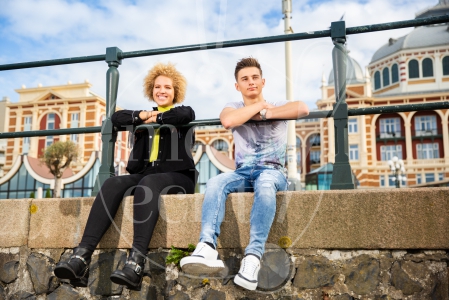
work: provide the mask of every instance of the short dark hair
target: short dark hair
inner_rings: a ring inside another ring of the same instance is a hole
[[[235,71],[234,75],[237,82],[238,80],[237,75],[238,77],[238,72],[243,69],[249,67],[255,67],[259,69],[261,77],[262,75],[262,70],[258,60],[252,57],[248,57],[246,58],[242,58],[239,62],[238,60],[236,67],[235,66]]]

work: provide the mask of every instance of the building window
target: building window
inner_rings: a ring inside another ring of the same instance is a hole
[[[301,160],[302,162],[301,155],[301,139],[298,137],[296,137],[296,154],[297,166],[301,167]]]
[[[224,152],[228,152],[228,143],[227,145],[226,141],[219,139],[220,140],[215,140],[212,144],[212,145],[217,151]]]
[[[434,182],[435,180],[435,174],[433,173],[426,173],[425,176],[425,181],[426,183],[430,182]]]
[[[421,174],[416,174],[416,182],[417,184],[421,184],[422,182],[422,178]]]
[[[420,159],[435,159],[440,157],[438,143],[424,143],[422,144],[418,144],[416,145],[417,153],[417,158]]]
[[[445,56],[442,61],[443,69],[443,75],[449,75],[449,56]]]
[[[433,63],[432,59],[428,58],[425,58],[422,63],[423,73],[423,77],[433,77]]]
[[[380,175],[380,185],[381,187],[385,187],[385,175]]]
[[[206,185],[209,178],[216,176],[222,172],[210,161],[210,160],[206,153],[205,154],[204,152],[199,161],[196,165],[196,168],[199,173],[199,175],[197,181],[197,185],[195,188],[195,193],[204,193],[206,189]]]
[[[376,71],[374,75],[374,89],[376,90],[381,88],[380,73],[379,71]]]
[[[417,60],[414,59],[409,61],[408,66],[409,79],[418,78],[419,78],[419,64]]]
[[[311,136],[309,142],[310,140],[310,145],[313,146],[320,146],[320,136],[319,134],[315,134]]]
[[[395,156],[399,158],[397,159],[402,159],[402,146],[400,145],[386,145],[380,147],[381,151],[381,159],[382,161],[386,161],[390,160]]]
[[[79,126],[79,113],[72,113],[71,116],[71,128],[78,128]],[[78,134],[72,134],[71,137],[71,141],[78,143]]]
[[[359,159],[359,151],[357,143],[356,145],[350,145],[349,148],[349,159],[352,161],[358,161]]]
[[[389,175],[389,183],[388,181],[389,186],[396,186],[396,182],[394,178],[394,175]]]
[[[415,117],[415,135],[418,136],[422,136],[435,135],[437,134],[436,117],[435,115],[429,115],[425,116],[419,116]]]
[[[398,66],[397,64],[393,64],[391,71],[392,75],[392,83],[398,82],[399,80],[399,73]]]
[[[380,119],[380,137],[382,138],[401,137],[400,118],[395,117],[397,118],[388,118]]]
[[[349,118],[348,121],[348,133],[358,133],[358,122],[357,118]]]
[[[55,114],[53,113],[49,113],[47,116],[47,123],[46,128],[47,130],[51,130],[55,129]],[[53,136],[47,136],[46,139],[46,147],[50,146],[53,142]]]
[[[195,154],[198,150],[198,148],[203,146],[204,144],[200,141],[195,141],[195,142],[192,148],[192,153]]]
[[[383,84],[384,87],[390,85],[389,72],[389,70],[386,66],[386,68],[384,68],[382,72]]]
[[[438,181],[443,181],[444,179],[444,173],[439,173],[438,176]]]
[[[23,140],[22,154],[28,154],[30,145],[30,137],[26,137]],[[30,131],[31,129],[31,127],[32,117],[24,117],[24,131]]]
[[[313,164],[319,164],[320,162],[320,151],[314,150],[312,151],[310,151],[310,163]]]

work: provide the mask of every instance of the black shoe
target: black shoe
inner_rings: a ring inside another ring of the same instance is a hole
[[[73,254],[67,262],[59,262],[56,266],[54,272],[55,276],[61,279],[69,279],[71,284],[78,287],[87,287],[89,272],[89,265],[91,261],[91,257],[93,252],[85,248],[79,247],[73,249]]]
[[[128,258],[122,270],[117,270],[112,273],[110,277],[111,281],[117,284],[124,285],[128,287],[128,289],[140,291],[144,272],[144,267],[146,260],[145,256],[134,250],[131,250],[129,254]]]

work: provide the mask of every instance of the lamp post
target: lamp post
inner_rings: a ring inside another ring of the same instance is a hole
[[[404,161],[396,156],[394,156],[391,161],[389,159],[388,164],[394,176],[392,179],[395,181],[396,188],[400,188],[400,185],[401,181],[405,181],[407,180],[405,172]]]
[[[296,131],[295,127],[296,121],[294,120],[287,121],[287,160],[288,164],[287,166],[289,186],[289,190],[301,190],[300,177],[298,179],[296,153]],[[293,102],[293,89],[292,80],[293,80],[291,63],[292,59],[291,41],[285,41],[285,53],[286,75],[286,99]],[[284,33],[289,34],[293,33],[290,23],[292,8],[292,0],[282,0],[282,12],[284,15]]]

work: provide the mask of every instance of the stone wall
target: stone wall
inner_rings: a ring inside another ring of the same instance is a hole
[[[165,259],[171,245],[185,249],[189,243],[196,243],[198,239],[202,194],[166,196],[161,200],[161,216],[151,242],[142,289],[139,293],[114,284],[108,279],[111,272],[124,264],[132,235],[132,199],[125,200],[111,227],[93,255],[88,288],[75,288],[55,277],[53,271],[57,262],[70,256],[72,248],[79,242],[93,198],[4,200],[0,201],[0,299],[245,299],[448,299],[449,200],[447,187],[430,189],[402,189],[362,191],[294,192],[279,193],[277,212],[262,263],[258,290],[250,292],[235,286],[232,279],[237,272],[249,234],[249,212],[252,202],[252,194],[234,194],[229,197],[218,249],[228,268],[216,277],[200,278],[185,275],[174,265],[165,265]]]
[[[26,247],[3,249],[0,254],[0,299],[162,299],[289,299],[336,299],[340,300],[361,299],[448,299],[448,255],[446,251],[417,251],[361,250],[357,251],[288,249],[287,251],[278,247],[271,247],[264,256],[259,278],[259,288],[255,291],[246,291],[234,285],[232,280],[238,269],[242,255],[242,249],[220,249],[221,254],[226,263],[227,268],[222,274],[206,278],[185,275],[174,264],[166,265],[165,260],[168,250],[164,249],[153,250],[149,253],[141,292],[131,291],[110,281],[108,276],[118,267],[123,266],[126,256],[126,249],[97,250],[92,259],[88,288],[76,288],[71,286],[68,281],[57,279],[52,272],[59,259],[67,259],[71,251],[62,249],[30,249]]]

